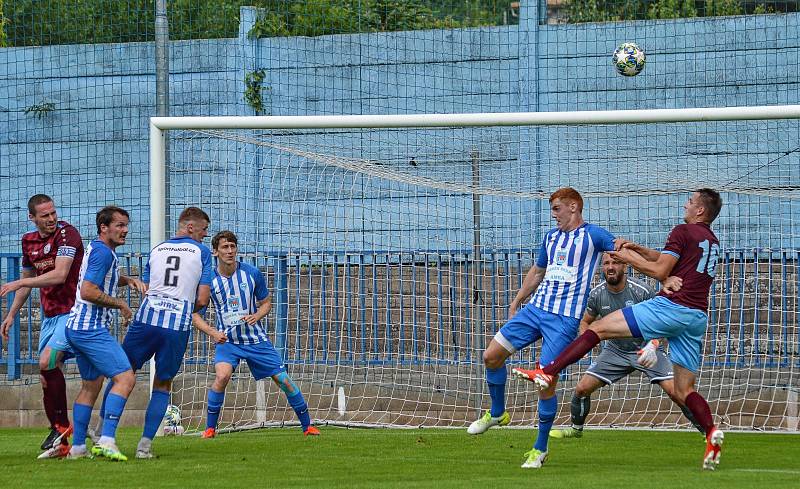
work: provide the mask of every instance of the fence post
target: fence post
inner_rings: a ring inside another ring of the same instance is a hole
[[[14,324],[9,336],[9,341],[7,347],[8,352],[7,361],[7,376],[8,380],[16,380],[21,377],[20,364],[20,315],[16,314],[14,320]],[[20,257],[7,257],[6,283],[20,279]],[[11,292],[7,297],[8,310],[15,299],[16,292]]]
[[[287,342],[288,320],[288,259],[286,255],[279,255],[277,259],[275,274],[275,293],[276,322],[275,335],[275,346],[284,361],[286,361],[286,354],[285,350]]]

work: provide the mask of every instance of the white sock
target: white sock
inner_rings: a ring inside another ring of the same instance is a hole
[[[115,443],[115,438],[113,437],[105,436],[101,436],[101,437],[98,442],[99,445],[110,446],[116,446]]]
[[[152,440],[148,438],[144,437],[142,437],[139,442],[137,447],[137,451],[140,451],[149,452],[151,447]]]
[[[84,453],[86,453],[87,449],[85,444],[81,445],[73,445],[70,450],[70,453],[76,455]]]

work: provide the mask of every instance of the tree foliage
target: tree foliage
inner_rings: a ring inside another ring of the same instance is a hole
[[[797,3],[792,2],[778,3],[773,0],[769,0],[769,4],[756,4],[746,0],[567,0],[564,12],[568,23],[620,21],[624,20],[665,19],[741,15],[750,13],[759,14],[782,12],[794,12],[797,8]]]
[[[5,26],[5,18],[3,14],[3,0],[0,0],[0,47],[5,47],[7,44],[7,39],[4,26]]]
[[[238,37],[240,6],[254,6],[262,9],[258,27],[252,34],[257,37],[297,35],[310,36],[347,33],[497,25],[510,18],[508,0],[171,0],[167,2],[170,39],[192,39]],[[152,41],[154,37],[155,0],[15,0],[5,3],[5,32],[10,46],[61,44]],[[0,28],[0,43],[4,36]]]

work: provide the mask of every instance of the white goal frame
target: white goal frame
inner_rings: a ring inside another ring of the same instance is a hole
[[[763,120],[783,120],[800,119],[800,105],[777,105],[773,106],[693,108],[679,109],[551,112],[437,114],[395,115],[291,116],[219,116],[197,117],[150,117],[150,196],[150,242],[152,248],[167,238],[166,137],[169,130],[283,129],[447,128],[505,126],[609,125],[622,124],[667,123]],[[155,369],[151,363],[150,376],[151,389],[154,378]]]

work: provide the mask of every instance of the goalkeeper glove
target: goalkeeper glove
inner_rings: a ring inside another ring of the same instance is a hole
[[[648,342],[646,346],[638,351],[637,363],[642,366],[646,368],[651,368],[656,365],[658,359],[656,352],[659,345],[659,341],[654,339]]]

